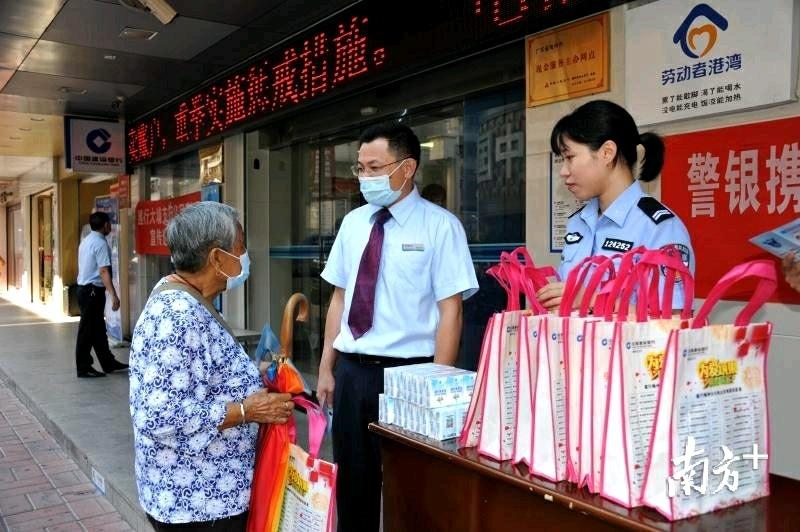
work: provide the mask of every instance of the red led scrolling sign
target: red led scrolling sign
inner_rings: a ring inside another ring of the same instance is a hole
[[[455,52],[478,48],[483,44],[523,36],[527,33],[617,4],[622,1],[555,0],[408,0],[402,11],[387,13],[381,0],[365,0],[340,15],[340,19],[288,46],[274,51],[232,74],[131,125],[127,130],[127,152],[129,164],[135,165],[165,154],[174,149],[209,138],[275,112],[302,104],[363,80],[375,79],[378,72],[391,72],[417,64],[430,63]]]
[[[283,50],[281,63],[271,64],[268,58],[249,67],[244,73],[236,74],[213,85],[180,102],[171,117],[174,134],[171,144],[180,145],[198,141],[223,132],[255,116],[261,116],[324,94],[331,90],[382,66],[386,59],[385,48],[371,46],[367,35],[368,19],[353,16],[348,22],[338,24],[336,35],[321,32],[306,40],[301,47],[291,47]],[[127,134],[129,161],[133,164],[150,159],[167,148],[167,138],[163,133],[162,116],[155,116],[129,127]]]

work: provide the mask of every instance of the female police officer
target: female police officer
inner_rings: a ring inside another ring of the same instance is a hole
[[[632,117],[624,108],[610,101],[594,100],[581,106],[557,122],[551,134],[552,151],[563,156],[564,161],[560,174],[571,193],[579,200],[587,201],[584,207],[569,217],[559,272],[562,279],[586,257],[594,255],[610,255],[625,252],[641,244],[651,250],[673,245],[680,250],[683,260],[694,273],[694,257],[687,229],[678,217],[654,198],[644,193],[633,173],[640,155],[636,151],[641,144],[644,155],[638,180],[646,182],[654,180],[659,174],[663,165],[664,145],[660,137],[651,133],[640,134]],[[559,307],[564,286],[562,282],[553,282],[541,289],[536,296],[547,309]],[[683,294],[680,285],[676,285],[673,301],[673,308],[683,308]]]

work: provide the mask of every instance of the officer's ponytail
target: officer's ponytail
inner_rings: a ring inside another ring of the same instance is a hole
[[[640,142],[644,148],[644,154],[640,170],[639,180],[646,182],[653,181],[660,173],[662,169],[664,160],[665,147],[661,137],[654,133],[648,132],[641,135]]]
[[[561,154],[565,149],[564,138],[569,139],[580,144],[586,144],[592,151],[596,151],[607,141],[613,141],[617,147],[617,155],[613,163],[624,163],[633,173],[638,159],[637,146],[642,143],[644,150],[644,158],[639,179],[646,182],[654,180],[659,174],[663,165],[664,153],[664,144],[658,135],[651,133],[640,134],[633,118],[624,108],[615,103],[604,100],[593,100],[582,105],[570,114],[563,117],[556,123],[551,134],[551,149],[556,153]]]

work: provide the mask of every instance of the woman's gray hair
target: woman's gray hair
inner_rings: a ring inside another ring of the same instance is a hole
[[[226,251],[232,251],[237,236],[239,217],[238,212],[233,207],[217,202],[206,201],[193,204],[187,206],[169,222],[166,231],[167,244],[170,250],[172,261],[176,270],[194,273],[202,269],[205,265],[210,251],[215,248],[220,248]]]

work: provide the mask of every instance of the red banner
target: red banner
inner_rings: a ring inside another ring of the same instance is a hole
[[[170,253],[166,243],[165,230],[168,222],[187,205],[201,201],[201,192],[196,192],[182,196],[165,200],[147,201],[139,201],[136,207],[136,253],[143,255],[169,255]]]
[[[718,279],[736,264],[761,257],[780,261],[748,241],[753,237],[800,217],[800,117],[665,137],[666,155],[661,185],[663,202],[683,220],[689,231],[696,256],[697,297],[705,297]],[[772,301],[799,304],[800,295],[785,283],[781,274],[779,289]],[[725,299],[745,300],[749,297],[746,286]]]

